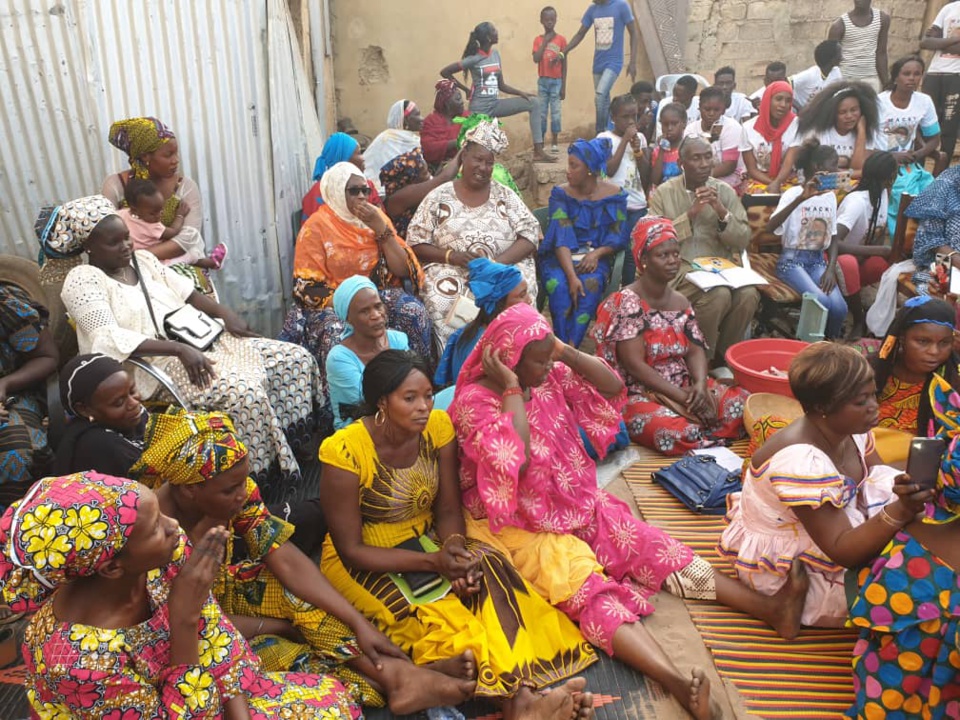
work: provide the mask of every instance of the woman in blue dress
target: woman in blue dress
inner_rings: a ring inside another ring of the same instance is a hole
[[[620,187],[601,178],[612,150],[612,142],[605,137],[588,141],[580,139],[571,144],[568,151],[567,184],[554,187],[549,200],[549,226],[539,248],[541,273],[547,293],[554,334],[562,341],[576,347],[580,345],[604,295],[616,253],[627,246],[626,211],[627,196]]]

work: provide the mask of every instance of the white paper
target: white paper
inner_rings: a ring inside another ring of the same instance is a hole
[[[727,447],[719,446],[720,447],[707,448],[692,450],[690,454],[695,455],[705,455],[714,457],[718,465],[730,472],[740,473],[743,467],[744,459],[737,455]]]

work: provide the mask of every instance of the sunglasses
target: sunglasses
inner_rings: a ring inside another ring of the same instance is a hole
[[[365,185],[361,186],[350,187],[346,188],[347,194],[353,197],[357,197],[361,195],[365,197],[369,196],[371,192],[371,188]]]

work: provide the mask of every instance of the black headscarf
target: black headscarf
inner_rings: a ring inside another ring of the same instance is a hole
[[[74,407],[76,403],[87,403],[103,381],[114,374],[123,370],[122,365],[114,359],[102,354],[83,354],[75,357],[68,362],[60,372],[60,394],[62,406],[70,415],[79,416]]]

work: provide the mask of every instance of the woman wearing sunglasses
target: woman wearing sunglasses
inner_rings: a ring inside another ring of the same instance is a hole
[[[370,189],[361,170],[349,162],[340,162],[326,171],[321,180],[321,192],[324,203],[304,224],[297,238],[294,262],[294,305],[287,317],[281,338],[308,348],[324,369],[329,350],[340,342],[345,323],[337,317],[332,305],[333,292],[342,282],[355,275],[367,276],[376,284],[386,309],[388,327],[405,332],[409,339],[410,349],[429,359],[432,355],[432,326],[424,305],[401,286],[408,278],[418,290],[423,277],[419,262],[384,213],[369,202]],[[332,415],[322,421],[332,427]]]

